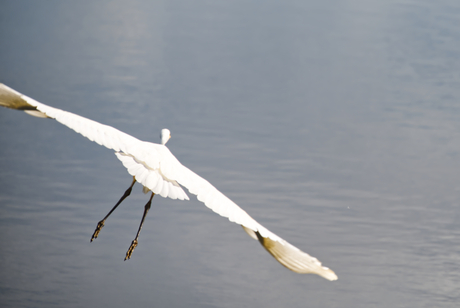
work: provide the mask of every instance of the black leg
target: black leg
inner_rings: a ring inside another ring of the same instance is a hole
[[[133,181],[130,187],[126,190],[124,194],[116,204],[111,210],[102,220],[98,222],[96,230],[94,232],[90,241],[92,242],[95,238],[97,238],[101,230],[104,225],[105,221],[118,206],[123,200],[129,196],[132,190],[132,188],[136,181],[134,176],[133,178]]]
[[[145,218],[151,206],[152,198],[153,198],[155,194],[152,192],[152,194],[149,200],[145,206],[143,215],[137,234],[135,238],[132,242],[126,254],[125,261],[131,258],[132,253],[135,248],[137,247],[138,243],[138,238],[140,234]]]

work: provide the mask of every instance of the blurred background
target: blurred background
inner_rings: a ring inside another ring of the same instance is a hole
[[[452,0],[280,1],[13,1],[2,1],[0,12],[0,82],[41,102],[107,124],[143,140],[158,142],[160,129],[167,127],[173,134],[168,146],[183,164],[205,178],[267,228],[318,259],[337,273],[339,279],[332,283],[318,276],[294,274],[277,263],[258,243],[247,236],[240,227],[211,212],[192,195],[190,203],[156,197],[131,260],[122,262],[137,229],[148,196],[136,185],[131,196],[111,215],[96,242],[89,241],[98,221],[106,215],[132,181],[112,151],[91,142],[55,121],[35,118],[14,110],[0,108],[0,306],[5,307],[360,307],[457,307],[459,299],[460,168],[460,2]]]

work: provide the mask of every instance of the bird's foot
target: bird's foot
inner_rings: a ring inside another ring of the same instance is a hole
[[[93,240],[97,238],[101,230],[104,225],[104,220],[100,220],[102,221],[99,221],[96,229],[94,232],[90,241],[92,242]]]
[[[137,246],[138,245],[138,241],[136,239],[132,241],[131,245],[128,250],[126,254],[126,256],[124,260],[126,261],[126,260],[130,259],[133,251]]]

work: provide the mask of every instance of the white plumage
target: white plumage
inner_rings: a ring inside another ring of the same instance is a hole
[[[254,239],[258,240],[262,245],[276,260],[289,269],[298,273],[310,273],[317,274],[329,280],[336,280],[337,276],[330,268],[323,267],[319,261],[290,244],[261,225],[237,205],[207,181],[181,164],[165,145],[171,136],[169,130],[163,129],[161,133],[161,144],[146,142],[137,139],[110,126],[104,125],[69,112],[54,108],[38,102],[0,83],[0,105],[10,108],[22,110],[31,115],[41,117],[54,119],[93,141],[115,151],[115,154],[135,180],[144,186],[144,192],[151,191],[164,197],[182,200],[190,200],[182,188],[185,187],[209,208],[218,214],[242,226],[245,231]]]

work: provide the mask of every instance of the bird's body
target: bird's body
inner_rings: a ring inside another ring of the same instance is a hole
[[[260,242],[264,248],[286,267],[297,273],[314,273],[330,280],[336,280],[337,277],[333,271],[321,265],[319,261],[290,244],[261,225],[207,181],[181,164],[165,145],[171,136],[169,130],[163,129],[161,133],[161,144],[142,141],[114,128],[65,111],[42,104],[0,83],[0,105],[10,108],[22,110],[33,116],[55,119],[91,140],[110,149],[114,150],[117,157],[127,169],[129,174],[133,176],[133,183],[120,200],[104,219],[100,221],[92,239],[97,237],[106,219],[112,212],[130,193],[135,180],[144,186],[144,192],[152,191],[152,195],[145,207],[144,215],[138,233],[127,254],[128,259],[137,244],[137,240],[144,219],[149,209],[152,198],[155,194],[165,197],[182,200],[190,200],[182,188],[187,188],[190,193],[197,195],[198,200],[215,212],[242,226],[249,235]]]

